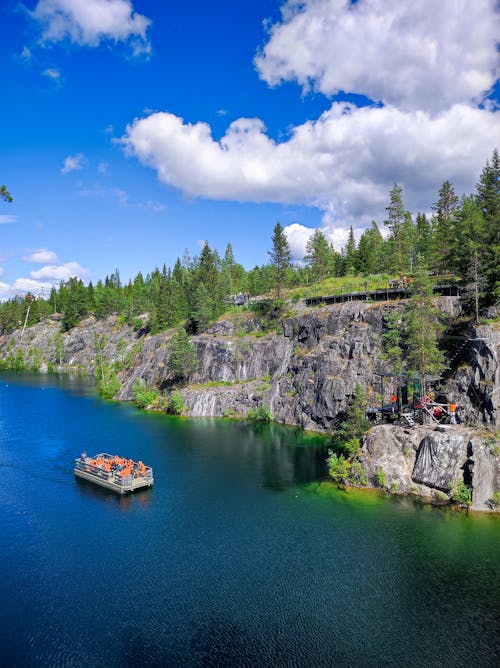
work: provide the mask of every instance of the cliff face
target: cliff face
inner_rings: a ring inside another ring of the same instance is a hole
[[[264,322],[244,312],[227,317],[212,325],[207,332],[192,338],[199,361],[198,370],[181,389],[187,415],[205,417],[246,417],[249,411],[266,403],[274,420],[326,434],[340,424],[358,382],[366,389],[368,402],[376,406],[380,403],[381,375],[387,367],[380,357],[380,341],[384,331],[384,318],[391,310],[404,310],[404,302],[376,303],[348,302],[321,308],[298,306],[294,315],[284,318],[276,331],[266,333]],[[174,381],[168,367],[170,331],[153,336],[135,332],[115,316],[103,322],[90,317],[62,336],[58,323],[46,322],[26,330],[22,339],[19,331],[0,338],[0,356],[11,361],[21,354],[27,367],[39,366],[42,371],[50,365],[57,370],[92,374],[103,363],[117,365],[121,387],[116,399],[131,400],[134,382],[140,379],[153,386],[168,390]],[[388,487],[421,493],[443,489],[450,479],[459,475],[466,460],[476,472],[476,481],[490,479],[482,495],[486,498],[498,481],[498,471],[491,473],[487,451],[458,427],[450,434],[423,434],[419,428],[406,429],[381,425],[372,430],[366,439],[364,448],[367,470],[373,480],[378,465],[386,472]],[[446,396],[461,406],[461,425],[479,424],[492,429],[500,429],[500,332],[492,326],[481,325],[472,332],[469,340],[461,338],[452,352],[450,365],[453,371],[445,389]],[[457,315],[460,309],[458,298],[441,298],[441,308],[450,315]],[[390,378],[384,378],[384,397],[388,397],[394,388]],[[446,450],[449,461],[439,459]]]

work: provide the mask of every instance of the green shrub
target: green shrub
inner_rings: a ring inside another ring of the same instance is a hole
[[[167,413],[174,415],[181,415],[185,409],[183,398],[180,392],[176,389],[170,395],[167,407]]]
[[[350,458],[354,456],[359,452],[361,445],[359,438],[354,437],[341,442],[336,444],[336,449],[339,453],[344,455],[345,457]]]
[[[42,351],[39,349],[35,347],[32,351],[32,361],[31,370],[35,372],[39,372],[40,370],[41,363],[42,357]]]
[[[351,462],[349,475],[348,479],[351,484],[361,486],[368,486],[368,481],[365,468],[360,460],[355,460]]]
[[[469,507],[472,503],[472,489],[465,484],[463,480],[457,480],[453,483],[450,483],[450,489],[449,494],[452,502],[461,506],[465,506]]]
[[[23,351],[20,349],[18,349],[15,356],[14,361],[13,369],[18,372],[23,371],[27,368],[25,363]]]
[[[118,378],[115,373],[110,371],[104,374],[102,378],[97,383],[98,390],[102,397],[106,399],[111,399],[118,393],[121,388],[121,384]]]
[[[148,387],[144,382],[139,379],[137,379],[134,384],[133,389],[134,403],[140,408],[145,408],[154,404],[157,403],[160,398],[160,392],[155,388]]]
[[[349,461],[342,455],[338,455],[331,450],[329,450],[329,455],[327,459],[329,474],[333,481],[339,484],[345,484],[347,481],[349,476],[351,465]]]
[[[378,467],[376,471],[375,478],[376,476],[376,486],[384,488],[386,485],[386,477],[385,473],[382,468],[383,467]]]
[[[256,409],[250,409],[247,414],[247,419],[257,422],[269,422],[272,420],[272,416],[269,407],[263,403]]]
[[[496,491],[493,495],[489,501],[490,506],[495,509],[496,509],[500,508],[500,491]]]

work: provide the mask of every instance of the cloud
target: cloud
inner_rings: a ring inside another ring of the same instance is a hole
[[[184,123],[183,119],[168,113],[158,113],[132,122],[122,139],[126,152],[156,170],[159,180],[192,197],[240,201],[306,204],[322,210],[329,225],[336,221],[359,227],[369,224],[373,218],[383,219],[389,191],[395,182],[403,184],[405,205],[413,211],[427,210],[437,198],[437,191],[444,180],[451,180],[459,193],[471,191],[486,160],[491,155],[498,132],[498,116],[492,112],[467,105],[457,105],[435,116],[425,112],[405,112],[392,107],[357,107],[344,103],[335,103],[319,117],[294,128],[288,140],[278,143],[268,136],[260,119],[239,119],[233,122],[219,142],[213,139],[209,125],[202,123]]]
[[[127,42],[131,48],[133,56],[148,55],[152,49],[146,35],[148,27],[151,23],[150,19],[134,11],[131,0],[39,0],[34,10],[28,13],[41,29],[40,43],[44,44],[60,42],[66,39],[76,44],[95,47],[104,41]]]
[[[54,263],[58,262],[57,254],[52,251],[45,249],[40,249],[35,251],[29,255],[22,257],[23,261],[37,263],[41,264]]]
[[[306,253],[306,246],[309,239],[316,229],[307,227],[298,223],[294,223],[283,228],[287,238],[290,249],[294,258],[298,260],[303,260]],[[326,215],[324,221],[325,226],[321,230],[327,239],[337,251],[341,251],[345,246],[348,240],[351,225],[338,226],[340,225],[328,220]],[[353,228],[355,237],[358,241],[364,229],[361,228]]]
[[[167,207],[159,202],[152,200],[148,200],[144,202],[140,202],[137,204],[138,208],[148,211],[151,211],[157,213],[165,211]]]
[[[109,166],[109,163],[105,162],[100,162],[97,169],[99,174],[106,174],[108,170]]]
[[[64,160],[63,166],[60,171],[64,174],[77,170],[81,170],[85,167],[86,161],[85,157],[81,152],[73,156],[67,156]]]
[[[290,0],[282,7],[282,20],[270,28],[268,41],[253,61],[262,79],[272,86],[288,81],[296,81],[307,92],[312,89],[331,97],[341,91],[364,95],[374,101],[392,105],[407,110],[424,109],[435,112],[448,108],[458,103],[480,99],[491,89],[499,73],[497,42],[500,31],[500,16],[495,0],[420,0],[412,3],[399,0],[359,0],[355,4],[349,0]]]
[[[39,281],[28,278],[17,278],[11,286],[3,285],[7,288],[8,292],[11,296],[18,294],[22,294],[30,292],[38,296],[48,296],[52,287],[52,284],[47,282]]]
[[[8,224],[17,222],[18,218],[18,216],[17,215],[5,214],[0,214],[0,225],[3,224]]]
[[[98,185],[96,185],[89,187],[80,185],[78,192],[78,194],[82,196],[105,197],[111,196],[116,198],[120,206],[127,206],[129,201],[129,194],[125,190],[118,188],[104,188]]]
[[[47,265],[38,270],[30,272],[30,277],[33,279],[45,281],[66,281],[73,277],[85,279],[89,276],[88,270],[82,267],[76,262],[69,262],[62,265]]]
[[[44,70],[42,74],[56,82],[60,80],[61,75],[60,71],[55,68],[48,68]]]
[[[32,54],[30,49],[26,46],[24,46],[22,51],[19,55],[18,58],[25,63],[29,63],[30,62],[32,58]]]

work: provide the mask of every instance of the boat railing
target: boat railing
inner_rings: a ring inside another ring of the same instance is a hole
[[[144,473],[139,474],[138,470],[134,470],[132,474],[122,475],[119,468],[110,471],[97,465],[92,463],[90,458],[79,457],[75,461],[75,470],[86,473],[108,482],[112,482],[124,490],[132,490],[134,486],[134,479],[137,483],[138,480],[153,481],[153,471],[152,467],[144,467]],[[102,458],[106,460],[111,460],[112,456],[105,453],[101,453],[91,459]]]

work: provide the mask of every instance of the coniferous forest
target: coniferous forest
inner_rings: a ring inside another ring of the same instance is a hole
[[[187,252],[170,267],[156,268],[145,276],[141,271],[133,280],[123,283],[118,268],[94,285],[75,277],[63,282],[48,295],[21,295],[0,304],[0,333],[9,333],[23,324],[32,325],[54,313],[61,314],[63,331],[67,331],[90,314],[101,320],[114,313],[121,316],[133,327],[156,333],[183,323],[193,333],[202,331],[228,308],[228,297],[235,294],[283,296],[293,288],[296,295],[306,295],[311,288],[332,277],[360,277],[368,287],[375,274],[386,278],[412,274],[416,263],[423,264],[433,275],[451,274],[462,283],[464,294],[471,293],[471,313],[476,295],[481,309],[494,304],[500,298],[500,157],[496,149],[483,168],[473,194],[458,196],[451,182],[445,181],[436,193],[436,201],[429,207],[433,214],[418,213],[414,215],[405,208],[403,188],[396,182],[388,195],[385,220],[372,223],[356,242],[352,227],[345,247],[338,253],[321,230],[315,230],[307,244],[304,262],[293,264],[283,227],[277,222],[270,240],[269,262],[247,270],[236,261],[230,242],[222,255],[206,242],[199,256],[190,258]]]

